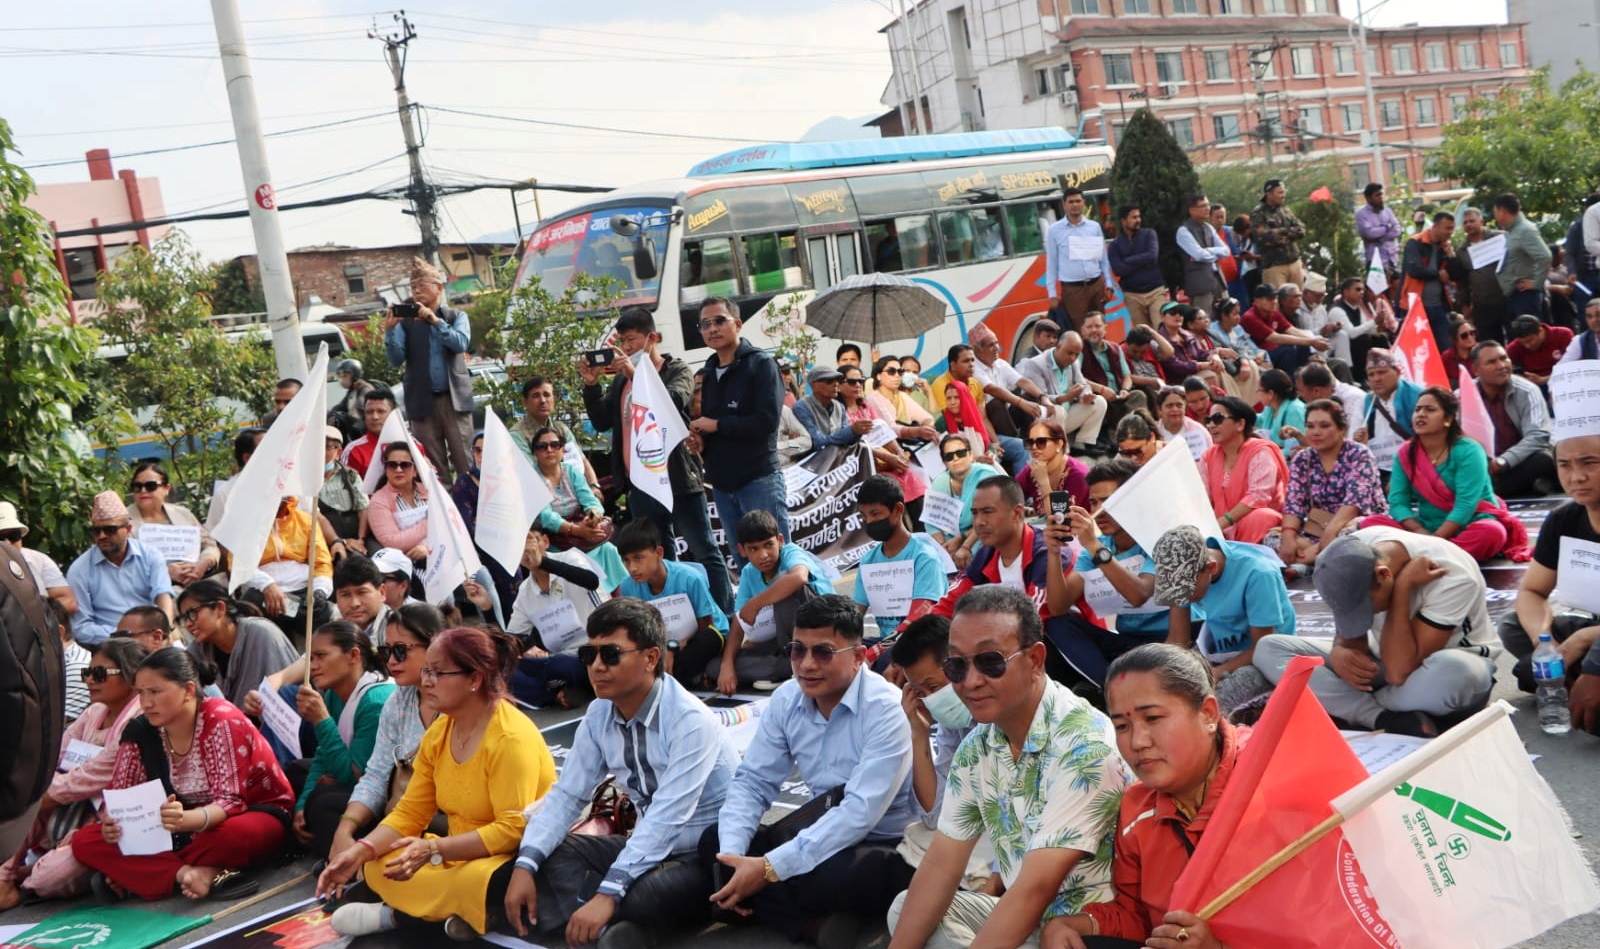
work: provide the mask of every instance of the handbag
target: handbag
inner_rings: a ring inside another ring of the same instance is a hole
[[[587,816],[580,818],[570,829],[569,833],[592,836],[628,836],[637,822],[637,811],[635,805],[615,783],[615,778],[609,776],[595,789]]]
[[[388,787],[388,794],[384,806],[384,817],[392,812],[402,799],[413,775],[413,757],[401,757],[397,756],[390,777]]]

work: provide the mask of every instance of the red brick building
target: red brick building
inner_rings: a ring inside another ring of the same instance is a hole
[[[289,250],[289,267],[298,305],[305,308],[314,296],[326,304],[343,309],[378,304],[380,290],[397,287],[402,296],[407,292],[411,262],[421,251],[416,243],[380,247],[362,248],[339,245],[321,245]],[[438,257],[449,278],[448,292],[461,293],[492,285],[494,263],[514,253],[513,245],[485,244],[441,244]],[[256,256],[249,255],[238,258],[252,287],[258,284],[259,274]]]

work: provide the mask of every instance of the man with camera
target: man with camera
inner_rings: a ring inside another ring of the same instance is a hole
[[[410,280],[411,300],[390,307],[383,322],[386,354],[392,365],[404,367],[404,408],[411,430],[437,468],[442,484],[450,484],[456,475],[469,471],[473,464],[467,447],[474,404],[471,378],[464,359],[472,334],[466,312],[447,306],[444,300],[444,280],[438,269],[420,258],[413,258]]]

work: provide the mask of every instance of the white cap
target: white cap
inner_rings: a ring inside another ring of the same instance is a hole
[[[381,548],[370,557],[381,573],[386,575],[395,574],[403,574],[408,579],[412,577],[413,567],[411,560],[402,552],[393,548]]]

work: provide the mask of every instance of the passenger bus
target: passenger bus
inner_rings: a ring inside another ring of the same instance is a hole
[[[1039,129],[838,142],[761,145],[732,151],[695,164],[686,177],[638,184],[548,220],[529,236],[517,278],[519,284],[537,276],[548,290],[560,294],[578,272],[614,279],[623,288],[619,305],[644,305],[653,310],[667,350],[702,359],[709,355],[698,332],[698,306],[710,295],[738,300],[748,340],[770,348],[761,320],[768,307],[798,293],[802,303],[848,275],[871,272],[901,273],[944,300],[949,314],[943,325],[917,339],[879,344],[883,354],[916,355],[929,379],[943,370],[947,349],[981,322],[993,328],[1009,355],[1026,345],[1032,325],[1051,309],[1044,285],[1043,231],[1060,215],[1063,188],[1084,190],[1094,217],[1106,219],[1112,150],[1102,145],[1080,146],[1068,131]],[[1120,293],[1106,308],[1114,339],[1122,338]],[[823,340],[818,360],[830,362],[837,340]]]

